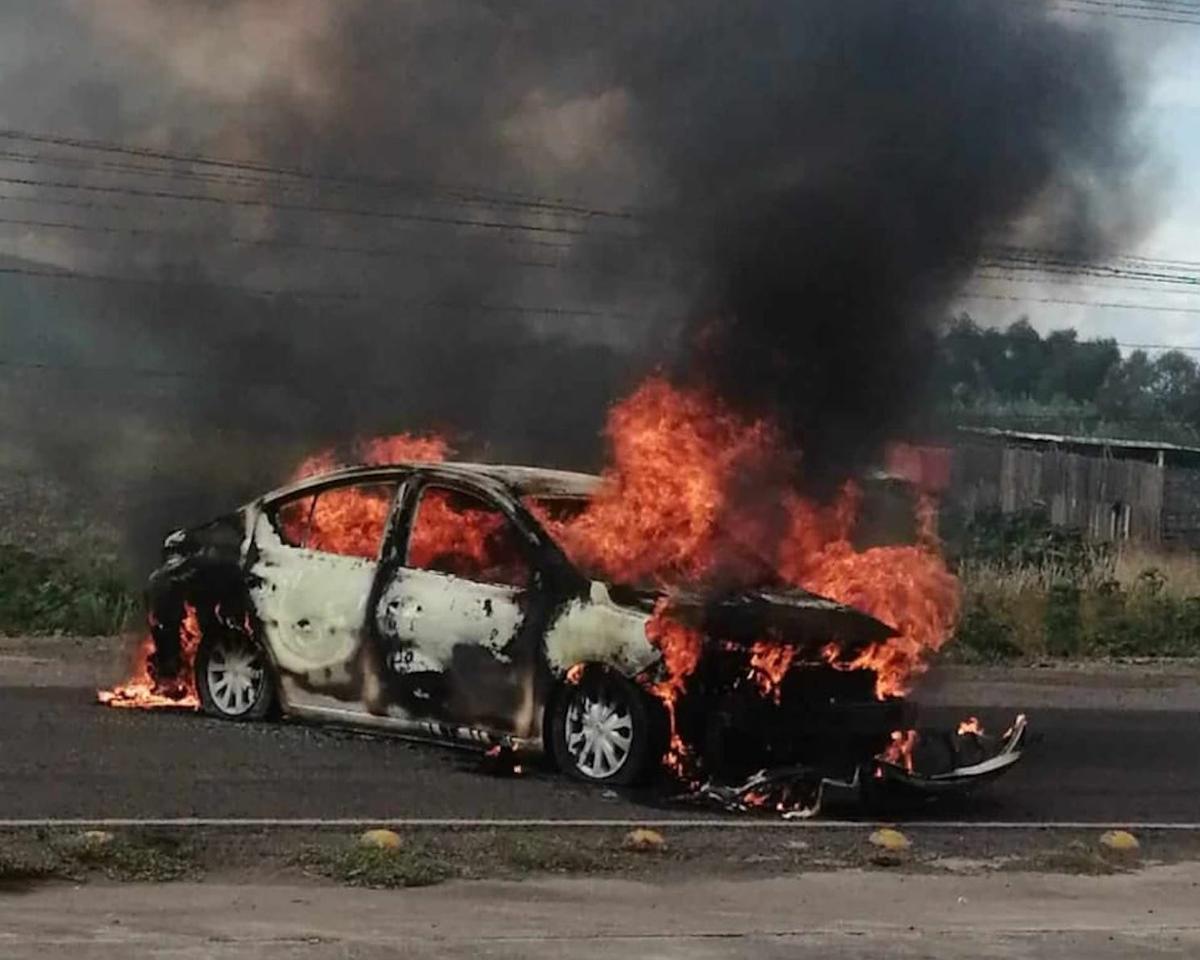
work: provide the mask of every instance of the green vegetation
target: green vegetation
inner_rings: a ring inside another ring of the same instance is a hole
[[[190,845],[177,835],[148,833],[119,836],[93,831],[56,843],[53,847],[68,872],[100,872],[109,879],[127,881],[170,881],[188,878],[198,871],[195,854]]]
[[[11,836],[0,839],[0,884],[22,885],[41,880],[59,879],[77,881],[98,875],[110,880],[140,882],[161,882],[197,877],[201,871],[196,852],[188,842],[176,835],[138,832],[120,835],[99,831],[65,835]]]
[[[1136,853],[1112,850],[1076,839],[1059,846],[1050,847],[1007,859],[1000,864],[1000,869],[1009,872],[1026,872],[1068,874],[1086,876],[1103,876],[1131,870],[1139,866],[1139,859]]]
[[[1200,366],[1183,351],[1166,351],[1152,358],[1140,349],[1123,358],[1114,340],[1081,341],[1074,330],[1057,330],[1043,337],[1024,319],[1003,330],[981,328],[965,313],[950,323],[938,339],[931,400],[942,425],[992,426],[1041,432],[1160,440],[1200,446]]]
[[[1023,657],[1063,657],[1200,656],[1200,557],[1185,555],[1158,555],[1130,548],[1115,552],[1109,545],[1089,543],[1079,533],[1052,527],[1037,515],[985,518],[968,530],[958,548],[957,567],[963,586],[963,610],[952,654],[970,662],[994,662]]]
[[[0,544],[0,634],[47,634],[64,633],[89,636],[118,634],[137,617],[140,603],[117,570],[116,562],[97,560],[88,562],[68,560],[61,557],[40,555],[26,548],[9,544]]]
[[[393,888],[427,886],[439,883],[458,875],[458,871],[442,854],[426,843],[410,840],[394,850],[368,847],[355,843],[310,848],[300,855],[296,862],[306,870],[348,885],[375,888]]]

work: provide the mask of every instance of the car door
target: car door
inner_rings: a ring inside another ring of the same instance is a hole
[[[396,498],[398,481],[372,481],[347,482],[287,497],[264,508],[256,519],[250,574],[251,595],[280,678],[285,698],[291,706],[329,706],[331,699],[365,712],[372,697],[372,680],[362,653],[368,622],[367,613],[379,565],[379,556]]]
[[[533,729],[535,656],[542,622],[539,591],[530,543],[497,502],[486,494],[447,482],[433,481],[411,491],[412,507],[405,506],[408,524],[397,532],[397,566],[383,573],[374,613],[389,696],[409,713],[458,730],[462,728],[523,736]]]

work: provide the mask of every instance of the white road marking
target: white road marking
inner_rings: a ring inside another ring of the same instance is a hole
[[[0,830],[20,828],[63,828],[96,829],[132,827],[195,828],[359,828],[369,827],[481,829],[496,828],[568,828],[575,829],[652,827],[662,829],[872,829],[883,823],[913,830],[1038,830],[1053,829],[1086,830],[1131,829],[1154,831],[1200,831],[1199,822],[1079,821],[884,821],[728,819],[493,819],[421,818],[362,818],[70,818],[0,819]]]

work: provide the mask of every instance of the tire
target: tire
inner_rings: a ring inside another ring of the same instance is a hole
[[[623,786],[638,783],[646,777],[652,763],[658,759],[654,747],[658,740],[646,692],[619,675],[597,665],[586,668],[578,683],[564,683],[555,699],[551,720],[551,740],[553,755],[560,769],[575,779],[590,783]]]
[[[232,630],[207,630],[198,648],[195,663],[195,683],[203,711],[210,716],[229,721],[242,722],[264,719],[271,711],[275,702],[275,683],[267,658],[257,641],[243,633]]]

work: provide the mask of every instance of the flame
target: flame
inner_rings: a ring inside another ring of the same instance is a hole
[[[695,758],[691,749],[681,736],[677,721],[678,702],[686,687],[687,680],[694,672],[699,662],[703,640],[700,633],[670,615],[668,599],[659,599],[645,627],[646,638],[662,653],[663,679],[649,685],[650,692],[662,701],[667,711],[669,737],[667,750],[662,763],[681,780],[690,780],[694,775]]]
[[[913,752],[916,745],[917,730],[892,731],[890,744],[880,756],[881,759],[897,766],[902,766],[907,772],[913,772],[914,766]]]
[[[528,571],[505,515],[463,495],[438,487],[424,493],[408,540],[408,564],[415,567],[518,585],[527,581]],[[280,512],[280,523],[289,542],[300,543],[307,529],[306,545],[311,549],[374,560],[378,556],[396,488],[391,484],[367,484],[331,489],[288,503]],[[444,437],[400,434],[357,442],[353,450],[363,465],[381,465],[402,462],[442,462],[451,449]],[[330,449],[305,460],[294,473],[294,479],[332,470],[338,463],[335,453]]]
[[[976,716],[970,716],[958,724],[957,731],[957,736],[968,736],[966,735],[981,736],[984,734],[984,727]]]
[[[97,693],[98,701],[102,704],[118,708],[154,709],[158,708],[199,709],[199,700],[194,683],[194,661],[201,637],[201,629],[196,608],[186,601],[179,631],[180,669],[175,677],[157,677],[151,667],[156,647],[153,634],[147,634],[137,648],[130,677],[120,685]]]
[[[780,684],[790,668],[797,650],[792,645],[759,641],[752,646],[749,659],[750,679],[755,682],[763,696],[770,696],[777,703],[781,701],[781,691]]]
[[[934,530],[936,515],[932,502],[923,498],[918,509],[919,538],[917,544],[856,549],[851,542],[862,493],[848,482],[832,504],[820,504],[802,496],[788,483],[795,464],[784,450],[779,431],[766,421],[738,417],[716,398],[700,390],[678,388],[661,377],[652,377],[611,411],[606,432],[612,447],[612,464],[602,475],[601,489],[580,515],[561,521],[535,509],[539,518],[577,564],[613,581],[734,586],[781,581],[861,609],[896,629],[897,636],[864,650],[845,666],[850,669],[867,668],[877,672],[876,693],[881,698],[905,693],[932,655],[949,639],[959,610],[958,583],[942,559]],[[840,660],[835,644],[826,648],[828,663]],[[767,673],[768,693],[778,682]]]
[[[612,455],[596,494],[579,514],[563,519],[531,502],[530,508],[579,567],[614,582],[725,589],[779,583],[800,587],[862,610],[896,629],[896,636],[847,658],[833,637],[821,651],[822,660],[839,668],[874,670],[878,698],[903,694],[950,635],[959,609],[958,585],[940,555],[933,502],[923,499],[918,510],[918,543],[856,550],[852,540],[862,492],[848,482],[830,504],[805,498],[793,484],[798,462],[771,421],[740,416],[708,391],[678,387],[662,376],[653,376],[611,410],[605,431]],[[524,567],[501,514],[436,488],[423,498],[410,539],[409,563],[464,575],[489,577],[512,583]],[[307,530],[310,546],[356,556],[375,557],[391,505],[391,487],[358,486],[298,500],[294,516],[281,516],[285,533]],[[680,733],[676,712],[700,658],[704,637],[673,614],[669,600],[661,600],[646,624],[646,636],[662,653],[660,674],[646,685],[665,704],[671,726],[666,765],[684,780],[695,776],[699,759]],[[355,443],[352,459],[368,464],[442,460],[452,452],[446,440],[434,435],[399,434]],[[797,652],[783,639],[764,635],[748,649],[745,675],[762,696],[775,698]],[[148,668],[148,652],[131,683],[101,695],[116,706],[181,692],[163,690]],[[332,448],[308,458],[296,468],[293,480],[332,470],[342,461]],[[910,766],[915,731],[895,731],[884,758]],[[180,630],[188,683],[199,630],[193,607]],[[194,702],[194,686],[170,703]]]
[[[292,473],[291,482],[295,482],[332,471],[343,466],[358,464],[371,466],[405,462],[442,462],[453,451],[445,438],[433,434],[421,435],[404,433],[389,436],[363,439],[356,441],[352,448],[352,455],[347,461],[340,458],[335,448],[329,448],[305,458]]]
[[[682,391],[656,376],[611,410],[606,428],[613,464],[603,472],[600,490],[580,516],[562,522],[539,513],[548,530],[582,568],[597,570],[615,581],[634,582],[686,583],[711,579],[722,559],[722,540],[716,535],[732,492],[748,468],[767,461],[779,445],[772,429],[764,422],[742,422],[701,391]]]

